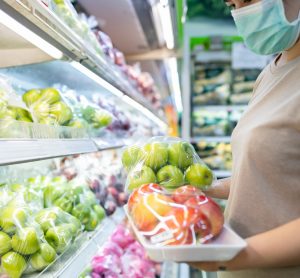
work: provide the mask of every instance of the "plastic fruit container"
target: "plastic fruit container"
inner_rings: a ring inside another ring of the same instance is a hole
[[[240,251],[246,247],[246,242],[233,231],[229,226],[225,224],[220,234],[216,238],[209,242],[204,244],[198,243],[191,245],[192,244],[176,245],[164,245],[166,246],[155,245],[140,232],[135,225],[128,211],[127,204],[124,208],[130,224],[138,240],[142,244],[151,260],[159,262],[168,261],[180,262],[213,261],[228,261],[235,257]]]

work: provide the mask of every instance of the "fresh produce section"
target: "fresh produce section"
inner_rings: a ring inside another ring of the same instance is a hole
[[[55,177],[53,178],[42,176],[29,178],[24,184],[14,183],[2,184],[0,193],[0,224],[1,230],[0,234],[1,244],[1,271],[13,278],[22,276],[23,273],[30,273],[34,271],[41,271],[53,263],[58,255],[65,252],[72,244],[84,231],[94,231],[105,216],[105,211],[98,203],[94,194],[90,190],[87,185],[79,183],[75,180],[68,183],[63,177]]]
[[[261,70],[259,66],[255,67],[243,66],[236,67],[234,59],[234,44],[241,44],[241,40],[239,37],[223,38],[214,47],[214,49],[210,49],[209,45],[214,39],[214,37],[198,38],[199,43],[194,45],[191,51],[192,64],[191,81],[191,118],[190,123],[191,127],[189,136],[197,151],[200,156],[211,169],[216,170],[217,177],[225,177],[230,175],[231,167],[231,152],[229,144],[231,135],[237,123],[242,116],[251,98],[255,81]]]

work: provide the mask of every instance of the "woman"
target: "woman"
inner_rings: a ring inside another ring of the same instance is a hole
[[[258,54],[279,54],[271,64],[267,66],[257,80],[252,99],[246,111],[232,134],[233,168],[232,177],[218,182],[207,194],[213,197],[228,199],[228,204],[225,212],[225,216],[231,227],[247,241],[248,246],[232,260],[227,262],[214,262],[194,263],[190,265],[205,271],[224,270],[218,273],[219,277],[226,278],[300,278],[300,272],[300,41],[299,37],[300,27],[300,0],[249,0],[226,0],[226,4],[233,7],[232,13],[239,32],[248,47]]]

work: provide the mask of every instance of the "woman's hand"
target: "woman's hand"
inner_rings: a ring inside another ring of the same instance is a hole
[[[255,268],[259,269],[268,268],[285,267],[300,266],[300,239],[299,235],[300,225],[300,218],[267,232],[256,235],[247,239],[246,238],[247,247],[243,250],[234,258],[230,261],[224,262],[202,262],[188,263],[193,267],[206,271],[210,271],[229,270],[227,271],[241,270]]]
[[[224,199],[228,199],[229,194],[230,190],[231,179],[230,177],[228,178],[217,180],[213,183],[211,187],[203,191],[206,195],[213,198]]]

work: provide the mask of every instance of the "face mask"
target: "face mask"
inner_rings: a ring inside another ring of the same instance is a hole
[[[282,0],[262,0],[261,2],[239,9],[233,10],[232,15],[235,21],[239,33],[243,38],[245,43],[249,49],[258,54],[265,55],[275,54],[290,48],[296,43],[300,33],[300,13],[298,19],[291,23],[286,18]]]

